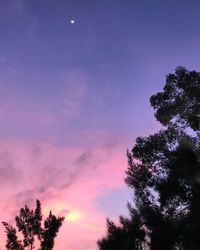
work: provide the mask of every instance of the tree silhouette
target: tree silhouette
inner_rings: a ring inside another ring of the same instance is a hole
[[[128,204],[128,206],[130,217],[126,218],[122,216],[120,216],[120,226],[116,226],[113,222],[108,219],[107,220],[107,236],[103,238],[104,239],[98,241],[98,245],[101,250],[111,250],[109,249],[118,250],[129,250],[142,249],[142,243],[144,240],[145,234],[143,229],[142,228],[142,223],[140,219],[140,217],[136,210],[132,208],[130,204]]]
[[[151,104],[156,111],[155,116],[159,122],[160,122],[164,125],[168,125],[170,121],[177,124],[182,127],[190,127],[194,130],[200,130],[200,104],[199,100],[200,96],[200,72],[186,70],[184,67],[177,67],[174,74],[168,74],[166,79],[166,83],[163,92],[160,92],[152,96],[150,100]]]
[[[5,227],[5,231],[7,235],[6,250],[20,250],[24,249],[16,234],[16,228],[15,230],[12,226],[5,222],[2,222],[2,223]]]
[[[40,250],[49,250],[53,249],[54,244],[54,240],[57,235],[58,231],[61,226],[64,219],[63,217],[58,217],[58,218],[50,212],[48,217],[45,221],[44,224],[44,228],[41,232],[41,246]]]
[[[14,228],[6,222],[2,222],[5,228],[6,236],[7,234],[6,250],[24,250],[26,249],[31,250],[36,249],[34,245],[36,237],[40,243],[40,250],[52,250],[54,245],[54,241],[61,226],[64,220],[64,217],[57,217],[53,215],[50,210],[49,216],[45,219],[44,223],[44,227],[42,227],[42,217],[41,204],[39,200],[36,201],[36,206],[35,210],[30,210],[25,204],[25,208],[21,208],[19,216],[16,216],[15,220],[18,231],[22,233],[23,240],[19,240],[17,236],[17,232],[15,228]]]
[[[131,225],[136,228],[131,240],[138,239],[138,230],[143,230],[144,234],[143,241],[148,243],[148,249],[155,250],[195,250],[200,249],[200,73],[195,71],[188,71],[182,67],[178,67],[174,74],[169,74],[166,79],[166,83],[164,87],[164,91],[152,96],[150,101],[155,110],[155,117],[166,127],[158,132],[147,137],[137,137],[136,143],[131,151],[127,153],[128,159],[128,167],[125,180],[128,186],[134,190],[134,202],[141,225],[136,227],[133,220]],[[108,233],[106,238],[109,242],[112,238],[112,233]],[[98,244],[99,249],[103,250],[102,245]],[[134,249],[141,249],[136,244]],[[130,240],[124,236],[128,242]],[[118,249],[113,246],[113,250]],[[120,249],[125,249],[124,246]]]

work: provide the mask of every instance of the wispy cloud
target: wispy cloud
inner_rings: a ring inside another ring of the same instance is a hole
[[[58,86],[57,91],[53,93],[54,94],[48,96],[47,103],[50,105],[48,105],[51,110],[52,114],[59,114],[63,116],[67,119],[70,119],[76,117],[80,117],[81,113],[83,109],[83,104],[86,96],[87,86],[88,81],[87,77],[83,72],[74,70],[68,70],[61,73],[57,80],[58,80]]]
[[[90,149],[60,146],[49,143],[10,140],[0,141],[0,153],[0,159],[1,163],[0,168],[4,166],[3,173],[4,178],[11,183],[16,182],[8,188],[4,186],[3,182],[0,183],[1,189],[4,194],[0,203],[2,217],[12,222],[12,218],[16,215],[18,209],[26,204],[34,207],[35,199],[39,198],[42,202],[45,214],[51,209],[57,214],[66,216],[66,221],[60,237],[64,237],[69,224],[77,233],[77,240],[84,243],[90,238],[96,239],[100,232],[104,229],[106,213],[98,211],[97,207],[95,203],[97,197],[108,191],[116,188],[123,187],[122,175],[124,171],[124,157],[119,154],[123,146],[118,141],[116,144],[108,138],[108,140],[102,140],[101,146],[94,147]],[[70,230],[69,235],[71,235],[67,241],[66,246],[70,246],[73,235],[73,230]],[[10,170],[17,174],[9,178]],[[91,244],[95,247],[95,239]],[[109,150],[108,145],[111,145]]]
[[[22,181],[22,172],[21,170],[16,168],[15,163],[16,160],[14,156],[8,151],[1,151],[0,154],[0,181],[1,185],[7,184],[12,185],[14,185],[21,181]]]

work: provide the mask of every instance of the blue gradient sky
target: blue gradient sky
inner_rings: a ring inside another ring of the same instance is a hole
[[[65,210],[81,214],[77,220],[72,219],[70,229],[65,225],[61,235],[79,233],[80,237],[78,241],[72,237],[62,245],[54,249],[90,250],[94,249],[96,240],[104,233],[105,219],[108,215],[116,219],[118,214],[125,213],[125,204],[130,195],[123,182],[126,165],[126,147],[131,148],[136,137],[146,135],[160,129],[153,116],[153,111],[149,104],[149,97],[163,88],[166,74],[174,71],[177,66],[184,66],[189,69],[199,70],[200,46],[200,2],[193,0],[170,0],[166,1],[154,0],[7,0],[0,0],[0,7],[0,163],[0,171],[2,175],[1,189],[5,194],[0,203],[1,210],[8,204],[13,208],[4,214],[9,220],[18,205],[26,203],[32,205],[35,198],[40,198],[46,209],[51,206],[58,212]],[[80,191],[85,193],[85,202],[79,200]],[[96,215],[96,221],[87,217],[86,213]],[[41,177],[47,181],[41,185]],[[71,19],[75,20],[74,24],[69,23]],[[15,181],[18,177],[20,182]]]

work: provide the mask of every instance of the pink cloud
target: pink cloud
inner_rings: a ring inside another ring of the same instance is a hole
[[[42,203],[44,213],[46,216],[50,209],[57,215],[65,215],[66,219],[57,240],[55,249],[59,250],[72,249],[76,250],[95,249],[97,239],[101,237],[104,232],[106,215],[104,211],[100,211],[96,203],[99,197],[114,189],[124,187],[123,180],[126,163],[126,159],[124,151],[124,145],[117,143],[116,145],[108,147],[108,143],[96,146],[90,149],[61,146],[50,143],[27,141],[7,140],[0,140],[0,162],[6,162],[5,157],[7,153],[7,165],[13,171],[19,171],[15,178],[21,181],[9,180],[10,176],[5,172],[3,177],[5,181],[1,183],[2,196],[0,202],[1,215],[4,220],[12,222],[14,217],[19,209],[26,204],[34,207],[35,199],[39,198]],[[0,235],[4,234],[1,227]],[[14,160],[9,162],[9,158]],[[7,180],[11,181],[12,185]]]

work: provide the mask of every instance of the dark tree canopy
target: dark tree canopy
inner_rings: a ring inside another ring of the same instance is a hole
[[[6,250],[24,250],[26,249],[31,250],[35,249],[34,245],[36,237],[40,243],[40,247],[39,250],[52,250],[54,246],[54,241],[61,226],[64,220],[64,217],[56,217],[50,212],[48,217],[44,222],[44,227],[42,227],[42,217],[41,204],[39,200],[36,201],[36,206],[35,210],[30,210],[25,204],[25,208],[21,208],[19,216],[16,216],[15,221],[16,219],[16,224],[18,231],[22,233],[23,240],[19,240],[18,238],[16,229],[7,223],[6,222],[2,222],[5,228],[6,236],[7,234]]]
[[[132,188],[134,192],[134,204],[136,208],[137,218],[140,222],[139,226],[135,226],[134,217],[131,222],[135,230],[131,238],[136,242],[139,240],[138,233],[141,229],[144,234],[139,246],[135,243],[135,248],[128,247],[127,249],[144,249],[144,245],[147,244],[150,250],[200,250],[200,72],[188,71],[182,67],[178,67],[174,74],[168,74],[163,92],[153,95],[150,100],[155,110],[155,117],[166,127],[155,134],[145,137],[138,137],[132,150],[127,154],[128,158],[128,167],[125,180],[128,186]],[[113,239],[113,233],[111,231],[104,240],[108,245]],[[116,246],[124,241],[115,240]],[[99,243],[99,249],[103,250],[108,248],[103,248]],[[117,250],[114,246],[112,249]],[[125,241],[129,241],[128,237]],[[124,249],[124,243],[122,249]]]
[[[168,74],[166,78],[166,83],[164,87],[164,91],[152,96],[150,100],[151,104],[155,110],[155,116],[159,122],[166,126],[171,122],[175,123],[183,127],[188,126],[196,131],[200,129],[200,72],[186,70],[184,67],[178,67],[175,72],[175,74]]]
[[[145,235],[144,231],[142,227],[142,223],[140,219],[140,217],[136,210],[132,208],[130,204],[128,204],[129,214],[130,212],[130,218],[126,218],[122,216],[120,216],[120,225],[116,226],[113,222],[108,219],[107,220],[107,236],[101,240],[97,243],[100,249],[103,250],[109,250],[113,249],[114,250],[131,250],[142,249],[142,243],[144,240]]]

